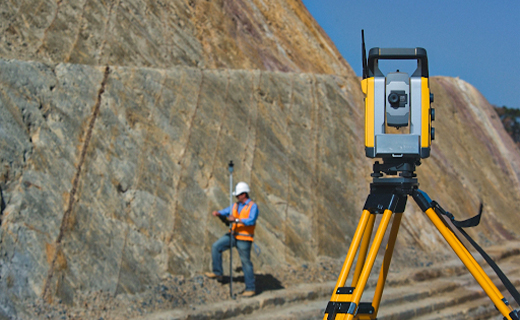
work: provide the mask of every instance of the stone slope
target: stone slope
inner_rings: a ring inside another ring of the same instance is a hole
[[[175,65],[209,68],[255,69],[273,71],[311,72],[343,75],[352,74],[351,68],[341,56],[326,34],[315,21],[300,1],[258,0],[180,0],[159,2],[146,0],[116,1],[84,0],[36,1],[32,0],[22,1],[8,0],[0,2],[0,57],[27,60],[35,60],[47,63],[73,63],[77,64],[169,68]]]
[[[140,291],[168,274],[192,274],[208,269],[210,245],[226,230],[217,219],[212,219],[209,212],[226,204],[228,181],[226,165],[229,158],[236,161],[236,177],[250,182],[255,200],[261,204],[261,218],[256,235],[263,254],[254,262],[259,267],[300,260],[312,260],[319,255],[341,255],[345,247],[329,246],[330,239],[344,242],[348,230],[355,228],[349,220],[320,219],[319,212],[339,216],[338,206],[352,212],[362,205],[363,200],[336,196],[333,190],[358,194],[355,167],[366,167],[362,158],[352,158],[350,169],[343,169],[343,160],[362,151],[356,139],[363,134],[356,122],[361,116],[355,107],[336,109],[336,105],[347,106],[360,100],[357,79],[307,74],[294,74],[251,71],[217,71],[183,68],[165,70],[112,67],[108,69],[59,63],[54,69],[39,63],[2,60],[0,68],[2,95],[2,127],[11,127],[2,133],[2,147],[9,159],[2,157],[3,197],[6,205],[2,218],[2,292],[11,299],[58,298],[72,304],[77,290],[102,290],[114,293]],[[317,222],[319,218],[326,227],[321,229]]]
[[[233,158],[236,164],[235,181],[246,180],[261,211],[255,239],[263,253],[252,256],[256,270],[311,263],[321,256],[340,258],[345,255],[368,191],[371,162],[363,156],[363,98],[358,79],[299,1],[172,1],[154,7],[153,2],[105,2],[90,0],[79,3],[66,1],[1,2],[0,81],[0,180],[1,199],[0,256],[0,313],[25,318],[26,305],[40,298],[75,305],[78,295],[101,290],[113,296],[140,292],[172,275],[192,276],[209,269],[211,244],[227,229],[208,213],[229,204],[227,162]],[[520,204],[520,153],[503,128],[492,107],[472,86],[459,79],[433,77],[430,85],[435,96],[437,140],[433,144],[432,156],[417,170],[422,189],[460,219],[475,215],[481,200],[486,209],[480,226],[469,231],[483,246],[517,239],[520,222],[512,209]],[[448,247],[412,201],[404,216],[392,268],[419,265],[452,257]]]

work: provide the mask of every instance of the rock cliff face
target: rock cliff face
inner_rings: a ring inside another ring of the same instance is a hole
[[[0,5],[2,36],[0,47],[0,158],[1,219],[0,238],[0,314],[24,316],[24,305],[41,297],[73,304],[77,293],[100,290],[113,294],[142,292],[149,284],[158,284],[169,274],[190,276],[209,269],[211,244],[227,229],[209,213],[229,204],[227,162],[232,158],[236,164],[235,179],[250,182],[253,198],[260,206],[260,216],[255,237],[263,254],[252,258],[256,268],[315,261],[318,256],[342,257],[346,252],[368,191],[371,162],[363,156],[363,99],[358,79],[299,1],[171,1],[161,5],[144,1],[117,2],[85,1],[78,2],[4,2]],[[495,244],[518,238],[519,220],[511,209],[520,206],[520,153],[504,130],[493,108],[474,88],[459,79],[433,78],[430,84],[435,95],[437,137],[430,158],[417,170],[422,188],[460,219],[475,213],[481,200],[486,208],[482,224],[470,233],[483,244]],[[410,203],[404,216],[393,266],[441,260],[448,254],[446,244],[416,206]]]
[[[208,1],[186,0],[155,1],[143,0],[120,1],[114,0],[102,1],[98,0],[22,1],[7,0],[0,3],[1,29],[0,56],[6,58],[36,60],[51,64],[63,62],[77,64],[169,68],[176,65],[204,68],[256,69],[276,71],[310,72],[343,75],[352,74],[350,68],[328,37],[314,20],[300,1],[258,0],[220,0]]]

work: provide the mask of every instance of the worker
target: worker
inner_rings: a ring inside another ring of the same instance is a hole
[[[223,271],[222,264],[222,252],[226,250],[230,249],[230,236],[232,236],[233,246],[237,248],[241,260],[244,276],[246,288],[241,297],[251,297],[255,295],[255,282],[253,269],[253,265],[250,258],[251,248],[253,244],[253,240],[256,221],[258,217],[258,207],[249,197],[250,189],[247,183],[243,182],[239,182],[236,186],[233,194],[238,200],[232,207],[228,207],[219,211],[213,211],[212,215],[218,217],[225,217],[233,224],[231,233],[226,234],[215,242],[212,246],[212,271],[204,274],[209,278],[222,280]]]

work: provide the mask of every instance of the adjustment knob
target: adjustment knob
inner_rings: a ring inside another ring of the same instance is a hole
[[[435,140],[435,128],[432,127],[431,130],[431,140]]]
[[[430,93],[430,103],[433,103],[434,101],[434,94],[432,93]]]
[[[436,109],[432,108],[430,110],[431,117],[431,121],[434,121],[435,119],[435,110]]]

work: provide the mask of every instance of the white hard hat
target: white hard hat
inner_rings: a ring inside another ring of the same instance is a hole
[[[243,182],[238,182],[236,186],[234,193],[233,191],[233,196],[235,196],[239,195],[243,193],[249,193],[250,191],[250,189],[247,183]]]

